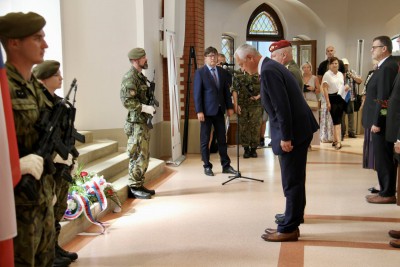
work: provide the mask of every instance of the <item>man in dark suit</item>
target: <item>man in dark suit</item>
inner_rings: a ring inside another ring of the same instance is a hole
[[[297,81],[285,66],[267,57],[262,57],[256,49],[248,44],[243,44],[235,51],[235,58],[238,65],[245,71],[251,74],[258,72],[261,76],[261,103],[269,116],[271,129],[272,147],[274,154],[278,155],[281,169],[282,183],[283,189],[286,199],[285,218],[283,222],[278,222],[278,229],[267,228],[262,238],[267,241],[278,242],[293,241],[297,241],[300,234],[298,227],[303,219],[304,215],[305,201],[305,187],[307,152],[314,133],[318,128],[318,124],[315,119],[302,94]]]
[[[379,102],[388,100],[391,94],[394,80],[398,71],[398,65],[392,55],[392,43],[390,38],[385,35],[374,38],[371,50],[372,54],[372,59],[378,61],[378,67],[369,81],[366,88],[366,99],[364,105],[362,120],[362,124],[365,130],[371,132],[373,150],[375,161],[375,167],[377,172],[380,189],[379,194],[366,195],[367,202],[377,204],[387,204],[396,203],[396,169],[393,157],[393,142],[387,142],[385,138],[386,126],[386,108]]]
[[[202,160],[204,163],[204,173],[209,176],[214,176],[212,169],[213,166],[210,161],[210,153],[209,146],[211,127],[213,126],[217,137],[218,149],[221,160],[222,172],[234,174],[238,173],[230,165],[230,159],[227,153],[226,131],[224,114],[227,110],[227,116],[233,115],[233,107],[230,90],[230,86],[233,81],[229,72],[218,66],[218,51],[213,47],[209,47],[204,51],[205,65],[195,72],[194,83],[194,97],[195,109],[200,125],[200,141]]]
[[[399,163],[400,155],[400,95],[400,66],[399,71],[396,76],[392,92],[389,99],[389,104],[387,109],[386,128],[386,140],[389,142],[394,143],[395,154],[395,158],[398,164]],[[400,248],[400,231],[396,230],[390,230],[388,234],[396,240],[390,240],[390,245],[397,248]],[[398,37],[397,41],[400,45],[400,37]]]

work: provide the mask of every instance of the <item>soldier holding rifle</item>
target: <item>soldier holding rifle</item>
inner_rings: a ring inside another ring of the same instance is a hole
[[[145,199],[149,199],[155,194],[154,190],[147,189],[144,185],[145,176],[149,163],[150,155],[149,150],[151,122],[148,124],[155,113],[154,102],[154,95],[150,96],[149,92],[150,88],[147,83],[147,78],[142,74],[142,70],[148,68],[146,54],[144,48],[135,48],[128,52],[128,57],[131,64],[131,69],[123,76],[120,93],[120,98],[123,105],[128,111],[124,129],[125,132],[128,137],[127,150],[129,157],[129,185],[128,196],[132,198]]]

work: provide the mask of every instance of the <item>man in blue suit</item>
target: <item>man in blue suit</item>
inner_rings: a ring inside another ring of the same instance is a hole
[[[210,155],[209,144],[211,129],[212,125],[217,136],[218,149],[221,161],[222,169],[222,173],[229,173],[234,174],[238,173],[230,166],[230,159],[227,153],[226,131],[224,115],[226,111],[228,116],[233,115],[233,106],[231,97],[230,88],[232,82],[232,78],[229,72],[218,66],[218,51],[213,47],[209,47],[205,49],[204,56],[205,65],[195,72],[194,83],[194,97],[195,109],[200,125],[200,141],[202,160],[204,163],[204,173],[209,176],[214,176],[212,169],[213,166],[210,161]]]
[[[385,137],[386,131],[386,110],[378,101],[387,101],[392,92],[393,86],[398,70],[398,66],[396,61],[392,55],[392,40],[387,36],[377,36],[373,41],[371,50],[372,58],[378,62],[378,68],[371,77],[366,87],[366,98],[364,103],[364,107],[362,115],[362,124],[365,130],[371,132],[373,150],[375,161],[375,167],[377,174],[380,187],[380,191],[378,194],[366,195],[367,202],[375,204],[391,204],[396,203],[396,165],[393,159],[393,142],[388,142]]]
[[[307,153],[314,133],[319,127],[315,119],[302,94],[297,81],[285,66],[267,57],[262,57],[256,49],[248,44],[243,44],[235,51],[235,58],[238,65],[245,71],[251,74],[259,72],[260,76],[261,86],[261,103],[269,116],[271,129],[272,147],[274,154],[278,155],[281,169],[282,183],[284,193],[286,200],[285,218],[283,222],[278,222],[278,229],[267,228],[262,236],[263,240],[275,242],[297,241],[300,234],[298,227],[303,219],[304,215],[305,201],[306,197],[305,192],[305,188]]]

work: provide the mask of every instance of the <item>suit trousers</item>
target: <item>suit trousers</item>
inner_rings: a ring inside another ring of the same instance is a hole
[[[385,136],[385,131],[381,130],[380,132],[376,133],[372,133],[372,138],[373,150],[375,161],[375,168],[377,172],[380,189],[379,195],[385,197],[390,197],[395,195],[396,191],[396,164],[393,157],[393,152],[394,144],[386,141]]]
[[[283,233],[292,232],[298,228],[304,216],[304,212],[306,201],[305,180],[306,182],[306,167],[308,148],[312,139],[312,135],[306,139],[306,140],[299,144],[294,146],[292,151],[288,153],[285,153],[279,156],[279,160],[281,169],[282,183],[283,190],[286,200],[285,219],[283,223],[278,224],[278,231]]]
[[[212,168],[213,165],[210,162],[210,155],[209,144],[211,129],[214,125],[214,130],[216,135],[219,153],[222,167],[225,168],[230,166],[230,159],[227,153],[226,131],[224,113],[219,109],[218,113],[214,116],[205,116],[205,121],[200,123],[200,141],[202,160],[204,164],[202,167],[207,168],[207,167]]]

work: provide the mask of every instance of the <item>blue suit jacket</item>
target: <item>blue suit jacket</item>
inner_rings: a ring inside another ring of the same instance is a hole
[[[205,116],[213,116],[217,115],[219,107],[221,107],[222,112],[225,113],[226,109],[233,109],[233,106],[231,97],[230,88],[232,81],[231,74],[230,76],[229,72],[220,67],[216,67],[217,69],[219,80],[219,89],[216,85],[213,78],[211,72],[206,65],[196,70],[194,80],[194,99],[195,109],[196,113],[203,112]]]
[[[375,100],[388,100],[391,94],[393,86],[394,81],[398,71],[398,66],[396,61],[393,56],[389,56],[374,73],[367,84],[366,89],[366,97],[362,114],[362,124],[365,129],[370,128],[374,125],[380,127],[381,127],[383,131],[386,127],[386,117],[380,115],[381,107]]]
[[[313,115],[311,110],[307,104],[296,80],[286,67],[279,63],[266,57],[262,63],[261,72],[261,102],[269,117],[271,130],[272,148],[274,153],[278,155],[285,153],[281,148],[280,143],[281,140],[287,141],[291,140],[293,147],[305,141],[310,139],[315,131],[319,128],[318,124]]]

